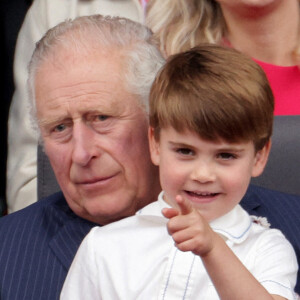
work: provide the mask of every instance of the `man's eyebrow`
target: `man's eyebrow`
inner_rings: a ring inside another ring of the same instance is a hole
[[[91,115],[91,114],[94,115],[92,114],[101,115],[107,115],[111,114],[111,110],[106,110],[101,107],[97,108],[94,108],[90,110],[88,110],[82,109],[80,112],[82,116]]]
[[[52,125],[61,123],[65,121],[66,120],[71,119],[66,116],[68,115],[63,115],[65,116],[57,117],[58,116],[51,118],[43,118],[38,120],[38,124],[43,127],[50,127]]]

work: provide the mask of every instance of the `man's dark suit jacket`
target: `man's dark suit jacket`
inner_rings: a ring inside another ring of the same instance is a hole
[[[0,218],[0,300],[52,300],[59,299],[61,289],[69,268],[76,252],[82,240],[94,224],[77,217],[69,208],[62,194],[57,193],[13,214]],[[248,191],[242,202],[243,207],[251,214],[266,216],[273,227],[279,228],[286,236],[296,249],[298,261],[300,261],[300,197],[288,195],[252,186]],[[297,291],[300,292],[300,286],[298,282]]]

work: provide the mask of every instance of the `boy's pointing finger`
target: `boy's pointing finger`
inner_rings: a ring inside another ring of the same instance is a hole
[[[191,203],[187,200],[181,196],[179,195],[176,196],[176,201],[179,207],[181,214],[184,215],[191,213],[193,211],[193,207]]]

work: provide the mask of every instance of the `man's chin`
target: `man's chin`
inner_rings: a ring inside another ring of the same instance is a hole
[[[120,220],[124,218],[135,214],[135,208],[130,204],[133,204],[129,202],[127,206],[124,202],[120,207],[120,201],[115,201],[115,204],[111,201],[106,201],[100,198],[96,201],[92,202],[92,201],[82,207],[82,216],[84,213],[84,218],[89,220],[100,225],[104,225]],[[101,203],[101,205],[98,204]]]

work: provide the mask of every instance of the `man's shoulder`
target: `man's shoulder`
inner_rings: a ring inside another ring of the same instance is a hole
[[[39,201],[21,210],[4,217],[0,219],[0,292],[0,299],[58,299],[60,290],[65,279],[65,277],[77,250],[84,237],[93,225],[89,222],[75,215],[68,206],[62,193],[57,193]]]
[[[250,185],[248,190],[241,202],[241,204],[246,211],[251,215],[255,215],[261,217],[266,217],[272,228],[276,228],[281,231],[293,246],[299,263],[300,263],[300,217],[299,219],[300,211],[300,196],[289,194],[268,189],[261,187]],[[296,291],[300,294],[300,271],[299,269],[297,279]]]
[[[241,202],[241,204],[246,210],[253,209],[259,206],[262,207],[269,207],[270,205],[274,208],[271,209],[279,209],[283,206],[288,209],[293,209],[299,211],[300,209],[300,195],[289,194],[282,192],[261,187],[253,185],[250,185],[246,193]]]
[[[0,222],[4,221],[12,220],[16,218],[23,218],[33,213],[39,213],[43,211],[48,208],[52,207],[56,205],[62,205],[66,204],[65,198],[61,192],[58,192],[42,199],[22,209],[15,212],[9,214],[1,218],[0,217]]]
[[[277,228],[281,230],[287,238],[291,241],[294,246],[300,247],[300,242],[299,238],[300,232],[300,196],[289,194],[251,185],[241,202],[242,207],[251,215],[254,215],[262,217],[266,217],[272,228]]]
[[[242,207],[250,214],[267,217],[271,221],[272,221],[271,225],[275,224],[275,227],[280,227],[284,226],[297,225],[300,229],[300,196],[281,192],[260,187],[252,185],[250,185],[246,194],[243,198],[241,202]]]
[[[0,233],[6,234],[8,228],[13,226],[15,230],[24,230],[24,228],[34,226],[34,224],[41,224],[42,220],[46,222],[52,218],[60,218],[60,216],[65,215],[70,211],[68,206],[62,193],[58,192],[34,203],[25,208],[0,218]],[[54,223],[53,221],[48,223]]]

